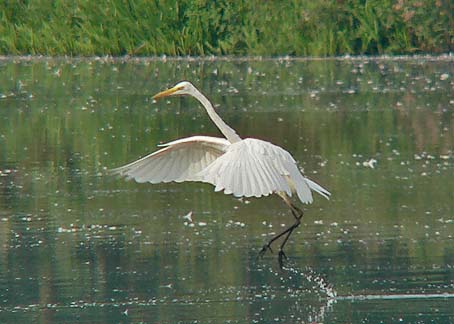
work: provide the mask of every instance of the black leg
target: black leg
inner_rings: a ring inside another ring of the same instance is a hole
[[[271,245],[278,239],[285,235],[284,239],[280,246],[278,254],[278,261],[281,268],[283,267],[284,258],[287,258],[283,250],[286,243],[294,230],[300,225],[302,216],[303,216],[303,211],[288,201],[289,200],[283,199],[288,204],[295,219],[295,223],[293,224],[282,232],[276,235],[269,240],[268,243],[263,246],[258,255],[258,257],[262,257],[269,249],[272,253]]]
[[[292,213],[294,216],[296,220],[294,224],[293,225],[289,227],[289,230],[283,241],[280,246],[278,254],[278,261],[281,269],[282,267],[283,269],[283,264],[284,258],[287,259],[287,257],[284,252],[284,247],[286,244],[289,238],[295,229],[300,225],[303,214],[302,210],[301,210],[292,204],[292,207],[296,209],[294,211],[292,208]]]
[[[269,250],[272,252],[273,252],[271,248],[272,243],[284,235],[292,231],[293,229],[293,224],[292,226],[288,228],[282,232],[270,239],[267,244],[264,245],[259,253],[259,257],[263,256],[266,251]]]
[[[293,231],[295,229],[300,225],[303,214],[302,210],[293,205],[291,206],[295,208],[295,210],[292,209],[292,213],[296,220],[296,221],[293,225],[288,228],[288,232],[285,238],[280,247],[281,252],[282,251],[289,238]]]

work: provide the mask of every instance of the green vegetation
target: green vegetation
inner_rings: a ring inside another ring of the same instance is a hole
[[[0,3],[0,54],[7,55],[41,54],[46,55],[142,55],[269,55],[324,56],[329,55],[443,53],[454,51],[454,2],[450,0],[341,0],[297,0],[275,1],[249,0],[230,1],[186,0],[150,0],[50,1],[44,0],[26,1],[6,0]]]

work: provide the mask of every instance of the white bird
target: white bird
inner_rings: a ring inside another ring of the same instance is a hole
[[[124,166],[112,170],[113,173],[141,183],[148,182],[152,183],[194,181],[209,183],[215,186],[215,191],[222,191],[226,194],[232,194],[237,197],[258,197],[267,196],[274,193],[278,194],[290,208],[295,218],[295,223],[281,233],[273,237],[262,249],[258,255],[262,256],[269,248],[271,252],[271,244],[277,239],[285,235],[284,239],[280,246],[278,255],[279,263],[282,267],[284,255],[283,249],[293,230],[300,225],[300,221],[303,215],[303,211],[292,203],[290,199],[295,193],[301,202],[307,204],[312,203],[313,199],[311,190],[316,192],[329,199],[330,193],[325,189],[302,174],[290,153],[280,147],[260,139],[250,138],[243,139],[230,127],[218,115],[210,102],[194,85],[187,81],[182,81],[171,88],[155,95],[153,99],[179,95],[190,95],[199,101],[206,110],[209,116],[225,138],[202,136],[194,136],[177,140],[161,145],[163,148],[140,159]]]

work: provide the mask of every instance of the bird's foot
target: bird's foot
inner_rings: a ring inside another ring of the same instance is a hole
[[[281,249],[279,249],[278,256],[278,263],[280,268],[283,269],[285,260],[289,259],[288,258],[284,251]],[[257,260],[258,258],[262,258],[264,255],[268,250],[272,253],[273,253],[273,249],[272,251],[271,246],[268,242],[268,244],[265,244],[259,252],[257,256]]]
[[[262,256],[269,250],[272,254],[273,252],[272,248],[271,250],[271,245],[268,243],[264,245],[260,251],[259,251],[257,259],[258,258],[264,257]]]
[[[278,253],[278,260],[279,266],[282,270],[284,265],[284,260],[287,260],[288,259],[286,255],[282,249],[280,249]]]

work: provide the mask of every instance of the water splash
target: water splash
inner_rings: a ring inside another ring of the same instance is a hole
[[[306,267],[304,271],[301,271],[295,267],[291,266],[283,267],[283,269],[289,272],[302,277],[310,283],[314,283],[317,289],[328,297],[328,299],[336,299],[337,293],[332,285],[327,282],[321,275],[309,267]]]

